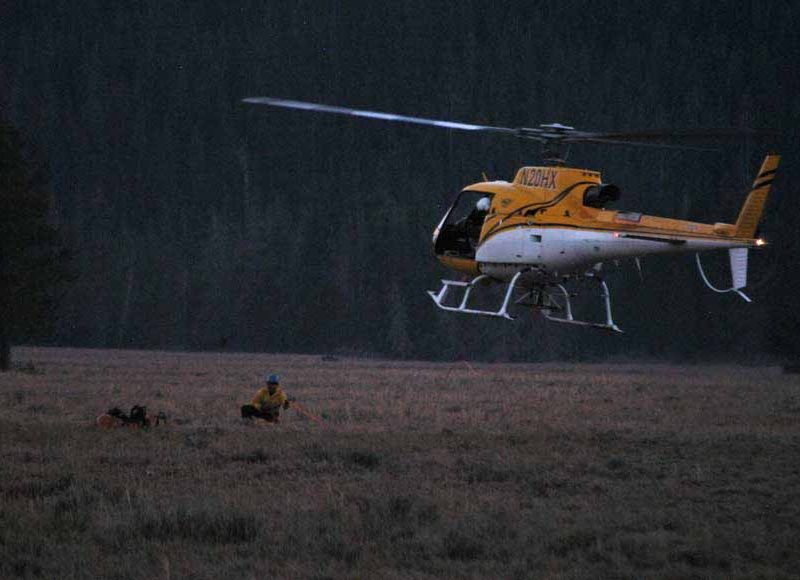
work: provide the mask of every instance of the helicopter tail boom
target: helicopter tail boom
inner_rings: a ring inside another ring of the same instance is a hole
[[[753,238],[762,214],[780,159],[779,155],[767,155],[764,160],[750,192],[741,210],[735,225],[735,236],[742,238]]]

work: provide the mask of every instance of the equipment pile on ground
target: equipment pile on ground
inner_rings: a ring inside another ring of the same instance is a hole
[[[110,409],[105,413],[98,416],[96,420],[97,426],[103,429],[113,429],[121,427],[144,428],[148,428],[152,425],[158,426],[162,423],[166,423],[166,416],[163,412],[159,412],[155,417],[154,424],[147,415],[147,407],[134,404],[130,412],[127,416],[120,408],[116,407]]]

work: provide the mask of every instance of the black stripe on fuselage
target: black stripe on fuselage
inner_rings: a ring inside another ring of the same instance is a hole
[[[574,189],[582,185],[597,185],[596,182],[581,181],[573,184],[563,190],[550,200],[521,206],[505,216],[503,220],[508,219],[518,214],[521,215],[523,211],[528,211],[534,209],[538,210],[545,209],[557,204],[561,201]],[[488,231],[484,239],[487,239],[490,235],[505,228],[500,227],[500,221],[493,228]]]
[[[688,241],[684,239],[675,239],[656,237],[647,236],[643,235],[625,234],[620,234],[620,237],[625,238],[657,242],[665,243],[673,245],[679,245],[684,244]]]
[[[773,175],[777,172],[777,168],[772,170],[761,173],[757,176],[756,180],[772,175]]]

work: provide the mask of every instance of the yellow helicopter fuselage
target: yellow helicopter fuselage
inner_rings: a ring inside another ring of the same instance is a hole
[[[646,215],[636,212],[605,209],[606,204],[618,198],[619,191],[614,185],[602,184],[600,172],[557,166],[523,167],[518,171],[513,182],[491,181],[473,184],[465,188],[434,234],[435,254],[443,265],[461,272],[472,274],[483,273],[499,279],[506,279],[524,267],[541,276],[559,277],[583,271],[594,264],[608,259],[633,258],[651,254],[758,246],[764,243],[754,237],[779,157],[771,154],[765,160],[736,223],[717,223],[711,224]],[[487,211],[466,213],[475,199],[486,199]]]

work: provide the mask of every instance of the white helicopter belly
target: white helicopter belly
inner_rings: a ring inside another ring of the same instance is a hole
[[[692,252],[736,247],[741,244],[717,239],[669,239],[623,232],[588,231],[568,228],[523,226],[498,233],[481,244],[477,250],[476,257],[481,272],[498,279],[507,280],[522,269],[532,269],[532,274],[538,278],[555,278],[577,273],[583,273],[594,264],[608,260],[640,257],[648,255],[669,253]]]

